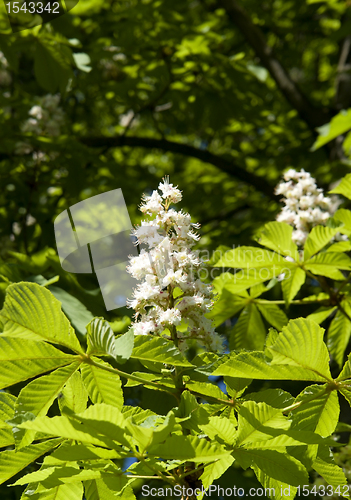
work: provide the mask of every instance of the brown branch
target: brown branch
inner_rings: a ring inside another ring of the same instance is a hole
[[[265,37],[260,27],[253,23],[248,13],[238,4],[236,0],[218,0],[218,4],[225,9],[229,18],[238,28],[246,40],[254,50],[256,54],[260,59],[262,65],[266,67],[272,77],[275,81],[278,87],[292,107],[297,111],[299,115],[313,131],[317,127],[322,125],[330,121],[330,117],[328,111],[316,108],[301,91],[295,83],[290,77],[287,71],[274,53],[273,49],[268,45]]]
[[[89,137],[81,138],[80,141],[88,147],[109,149],[126,146],[131,147],[138,147],[150,149],[157,149],[196,158],[202,161],[213,165],[222,171],[253,187],[258,191],[263,193],[271,199],[278,202],[279,198],[274,193],[274,187],[263,178],[247,171],[233,162],[206,150],[199,149],[192,146],[163,139],[158,139],[142,137],[119,136],[113,137]]]
[[[338,110],[345,109],[349,107],[351,103],[351,99],[350,86],[351,76],[350,72],[351,68],[351,36],[349,35],[345,37],[342,43],[339,58],[337,70],[337,75],[335,83],[336,91],[335,95],[336,109]]]

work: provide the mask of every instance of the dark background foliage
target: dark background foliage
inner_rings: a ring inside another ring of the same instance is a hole
[[[349,171],[350,162],[345,156],[341,137],[317,151],[310,150],[317,137],[317,130],[341,110],[351,107],[351,22],[350,3],[345,1],[285,0],[240,2],[236,0],[180,0],[175,4],[162,0],[80,0],[79,4],[67,14],[49,23],[12,34],[4,8],[0,5],[0,48],[7,60],[12,82],[0,83],[0,222],[1,288],[6,289],[6,278],[15,281],[44,273],[46,277],[60,274],[60,286],[79,298],[93,314],[104,315],[101,295],[94,295],[97,284],[93,276],[71,276],[61,270],[57,260],[47,248],[55,248],[53,221],[60,212],[81,200],[115,188],[122,188],[133,224],[141,219],[138,207],[142,193],[150,193],[166,174],[184,193],[182,205],[202,226],[200,248],[213,250],[219,245],[248,244],[257,229],[275,216],[279,209],[279,201],[273,191],[285,168],[304,169],[312,173],[325,190]],[[65,122],[58,137],[23,134],[21,127],[36,99],[49,93],[60,93]],[[33,154],[15,154],[18,141],[30,143],[36,152],[44,152],[47,156],[39,161]],[[40,252],[35,261],[16,258],[9,250],[32,256]],[[1,498],[16,498],[16,490],[0,489]],[[115,325],[115,331],[123,331],[123,321]],[[237,476],[236,484],[252,480]]]

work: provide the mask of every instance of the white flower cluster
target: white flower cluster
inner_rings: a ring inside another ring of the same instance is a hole
[[[23,133],[30,133],[41,136],[56,137],[61,134],[61,128],[64,123],[64,113],[61,107],[59,107],[60,96],[48,94],[40,98],[37,98],[37,104],[33,106],[29,111],[30,118],[29,118],[22,124],[21,129]],[[15,154],[21,155],[26,154],[30,154],[33,150],[32,145],[24,141],[15,143]],[[42,161],[47,159],[45,154],[39,151],[39,152],[33,153],[35,161]],[[53,151],[50,156],[55,156]]]
[[[277,217],[277,221],[288,223],[294,227],[292,238],[297,245],[303,246],[311,229],[317,225],[325,225],[328,219],[334,214],[341,202],[337,197],[325,197],[322,189],[318,188],[315,180],[310,173],[304,171],[303,169],[299,172],[293,169],[289,169],[283,176],[284,180],[276,188],[275,193],[278,195],[283,195],[285,205]]]
[[[58,106],[61,96],[48,94],[38,99],[38,104],[32,107],[29,112],[30,117],[23,124],[21,128],[22,132],[27,133],[27,132],[39,135],[44,135],[54,137],[60,136],[61,128],[64,122],[64,111]]]
[[[133,293],[133,299],[127,304],[136,311],[133,325],[135,334],[144,334],[165,335],[173,339],[180,350],[184,352],[193,344],[214,351],[222,351],[222,339],[215,331],[210,320],[203,315],[212,308],[212,287],[202,282],[199,277],[201,262],[191,248],[200,237],[193,231],[193,227],[198,228],[199,224],[192,224],[190,214],[169,208],[171,204],[178,203],[182,198],[181,191],[175,187],[166,178],[158,186],[162,194],[155,190],[151,196],[144,196],[140,210],[151,218],[143,222],[133,232],[142,248],[138,257],[130,257],[130,264],[127,269],[130,274],[140,282]]]
[[[12,81],[11,75],[8,69],[8,62],[3,53],[3,52],[0,51],[0,87],[6,87],[10,85]]]

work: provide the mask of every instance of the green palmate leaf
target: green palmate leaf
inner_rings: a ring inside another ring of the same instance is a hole
[[[84,491],[86,500],[109,500],[114,497],[114,492],[109,489],[106,485],[102,479],[96,480],[88,481],[84,482]]]
[[[72,445],[64,443],[48,457],[46,459],[47,464],[55,465],[57,464],[62,465],[62,462],[90,461],[95,460],[104,459],[106,460],[118,458],[121,458],[128,453],[121,451],[121,453],[115,450],[109,450],[102,448],[92,447],[85,445]]]
[[[161,419],[158,417],[150,417],[140,426],[133,423],[131,418],[126,421],[126,428],[132,437],[140,452],[144,453],[151,446],[164,441],[170,434],[172,432],[175,425],[175,416],[172,410],[170,411],[161,423],[160,425],[156,426],[154,422]]]
[[[209,417],[209,422],[205,424],[199,424],[199,426],[204,433],[209,437],[212,442],[215,439],[228,444],[232,446],[234,443],[236,431],[236,427],[229,419],[216,416],[212,416],[214,417]]]
[[[208,365],[216,363],[220,357],[216,354],[212,352],[203,351],[199,353],[192,359],[192,363],[198,367],[202,367],[204,365]]]
[[[234,461],[233,457],[229,455],[218,460],[213,463],[206,465],[202,474],[199,478],[202,482],[204,489],[207,489],[214,481],[222,476],[227,469],[231,466]]]
[[[167,439],[163,444],[152,446],[149,450],[149,456],[160,457],[164,459],[187,460],[195,462],[209,462],[229,456],[230,452],[225,450],[220,444],[211,443],[204,439],[200,439],[195,436],[181,436],[173,435]]]
[[[337,194],[341,194],[346,197],[346,198],[351,199],[351,174],[346,174],[348,175],[344,176],[338,186],[331,190],[330,193]],[[349,128],[351,128],[350,121],[349,119]],[[349,110],[349,113],[351,113],[351,110]]]
[[[95,318],[87,325],[88,337],[88,354],[93,354],[102,356],[107,355],[112,357],[120,363],[123,363],[129,359],[133,349],[134,341],[134,333],[132,328],[130,330],[116,339],[113,330],[107,321],[102,318]]]
[[[169,470],[174,469],[183,462],[181,461],[172,460],[168,462],[159,460],[152,458],[146,458],[144,461],[135,462],[128,467],[127,471],[134,474],[147,476],[151,478],[155,474],[154,470],[155,468],[163,472]]]
[[[250,384],[252,381],[252,379],[239,378],[235,378],[228,376],[224,378],[224,382],[225,382],[228,394],[233,398],[236,398],[241,396],[241,395],[246,389]]]
[[[67,382],[79,367],[80,363],[79,361],[62,368],[60,368],[48,375],[43,376],[31,382],[22,389],[17,399],[14,417],[15,418],[28,412],[35,416],[41,416],[46,414],[48,410]],[[16,447],[19,449],[31,443],[35,436],[35,432],[26,432],[23,430],[18,430],[15,434]]]
[[[263,348],[266,335],[266,329],[256,306],[254,303],[249,303],[242,311],[238,320],[232,330],[230,338],[230,348],[237,350],[245,348],[248,349],[254,349],[258,350]]]
[[[134,425],[131,421],[127,421],[126,426],[129,433],[133,438],[132,441],[136,447],[137,446],[141,453],[145,453],[145,451],[149,448],[153,441],[153,429],[149,428],[141,428],[140,426]]]
[[[246,303],[246,299],[242,297],[235,295],[224,289],[222,293],[216,301],[211,311],[205,315],[212,320],[215,327],[220,325],[229,318],[235,315],[244,307]]]
[[[306,272],[299,267],[292,267],[286,275],[282,281],[282,288],[284,299],[287,305],[294,299],[301,287],[304,283],[306,278]]]
[[[327,349],[323,341],[323,329],[311,321],[303,319],[291,320],[277,338],[266,350],[266,354],[262,352],[251,352],[233,353],[230,358],[213,371],[213,376],[226,375],[233,377],[279,380],[295,380],[332,381],[329,366],[329,358]]]
[[[120,491],[130,480],[125,476],[123,476],[121,471],[111,466],[109,467],[110,471],[106,472],[95,469],[80,469],[75,466],[75,464],[70,464],[62,467],[58,466],[54,467],[48,467],[42,468],[38,471],[26,475],[19,479],[14,485],[20,485],[40,482],[42,486],[48,489],[56,487],[63,483],[65,484],[78,483],[82,481],[103,478],[108,479],[109,477],[113,478],[120,479]],[[115,473],[121,472],[119,476]]]
[[[13,484],[14,486],[27,484],[38,483],[40,482],[43,487],[47,489],[54,488],[63,483],[68,483],[81,482],[81,478],[77,478],[81,472],[85,473],[91,471],[80,470],[76,463],[72,463],[63,467],[59,466],[55,467],[47,467],[44,461],[44,465],[37,471],[24,475]],[[99,472],[94,470],[93,477],[100,477]],[[90,479],[88,475],[87,479]]]
[[[297,397],[295,402],[301,402],[299,407],[292,411],[292,424],[291,429],[295,430],[312,431],[325,437],[331,435],[334,431],[338,422],[340,410],[337,393],[337,391],[332,391],[326,390],[327,386],[313,385],[303,390]]]
[[[110,500],[114,498],[123,498],[123,500],[134,500],[135,498],[132,489],[127,487],[129,481],[124,477],[124,478],[120,476],[115,478],[111,477],[105,477],[101,479],[93,480],[84,482],[84,487],[86,500]],[[123,496],[119,495],[123,492]]]
[[[0,453],[0,485],[15,475],[40,457],[60,444],[61,439],[51,439],[40,443],[28,446],[19,451],[11,450],[7,450]]]
[[[347,252],[351,250],[351,242],[349,241],[340,241],[338,242],[333,244],[325,251],[336,252]]]
[[[243,398],[251,401],[255,401],[256,403],[263,402],[271,407],[279,409],[283,409],[291,405],[294,401],[294,397],[289,393],[280,389],[270,389],[266,390],[263,390],[257,393],[252,393]]]
[[[312,321],[300,318],[289,322],[287,326],[283,328],[275,343],[266,350],[272,354],[273,358],[271,364],[286,364],[310,370],[330,381],[331,377],[329,366],[329,356],[327,348],[323,341],[324,329]]]
[[[314,151],[323,146],[332,140],[346,132],[351,129],[351,109],[347,110],[343,110],[333,117],[330,122],[318,128],[319,135],[317,139],[313,145],[310,151]],[[340,193],[340,191],[334,190],[338,188],[336,188],[330,192],[333,193]],[[310,0],[310,3],[314,2],[316,0]]]
[[[328,331],[328,338],[327,343],[330,353],[341,368],[344,358],[344,354],[350,339],[351,331],[351,322],[349,318],[351,315],[351,306],[350,301],[346,299],[341,301],[341,306],[345,312],[345,313],[339,309],[330,324]]]
[[[82,378],[80,372],[75,372],[69,379],[61,393],[58,401],[61,413],[69,411],[75,413],[79,413],[83,412],[86,408],[88,399],[88,394],[85,386],[83,383]]]
[[[0,392],[0,429],[8,427],[7,423],[6,425],[6,420],[8,420],[12,418],[14,414],[15,411],[16,397],[11,394],[3,392]]]
[[[18,396],[15,408],[15,416],[20,413],[26,412],[30,412],[37,416],[42,415],[46,412],[65,385],[80,366],[80,362],[78,361],[67,366],[56,370],[50,374],[41,377],[31,382],[22,389]]]
[[[265,441],[275,435],[275,430],[280,429],[287,430],[290,426],[290,421],[282,413],[280,409],[271,407],[265,403],[257,403],[253,401],[245,401],[240,408],[238,419],[238,431],[236,437],[236,446],[240,446],[259,441]]]
[[[233,353],[228,361],[225,362],[213,371],[212,376],[225,376],[256,379],[267,380],[295,380],[318,381],[325,382],[327,378],[312,370],[305,368],[282,364],[271,364],[271,357],[266,356],[262,351],[253,351],[251,352],[244,352],[237,354]]]
[[[335,307],[321,307],[315,312],[309,315],[305,318],[315,322],[316,323],[320,324],[330,316],[337,308],[337,306],[333,306]]]
[[[0,422],[0,448],[4,448],[5,446],[9,446],[13,444],[15,444],[15,439],[12,430],[11,426],[7,424],[4,422]]]
[[[104,404],[94,404],[82,413],[77,415],[72,415],[71,419],[81,423],[81,427],[85,426],[93,431],[97,431],[104,436],[127,446],[129,445],[129,441],[125,439],[124,435],[125,423],[125,417],[115,406]]]
[[[109,322],[110,325],[114,333],[118,333],[120,334],[124,332],[129,327],[131,323],[131,319],[127,316],[122,316],[124,317]]]
[[[183,391],[181,395],[181,398],[178,410],[176,410],[176,416],[181,418],[189,416],[191,413],[199,407],[199,403],[197,401],[196,397],[188,391]]]
[[[350,405],[351,407],[351,388],[349,384],[348,387],[341,388],[339,392],[343,395]]]
[[[334,460],[333,455],[328,446],[323,445],[318,447],[318,451],[317,456],[313,462],[312,466],[315,471],[321,476],[325,479],[327,483],[335,488],[347,484],[347,479],[341,467],[335,464]],[[341,487],[341,492],[346,490]]]
[[[15,444],[14,437],[11,427],[10,426],[7,428],[1,428],[0,431],[0,448],[6,447],[11,445]]]
[[[0,379],[0,389],[7,387],[40,374],[71,363],[77,361],[77,356],[67,354],[44,342],[37,342],[25,339],[8,337],[0,334],[0,360],[1,364]]]
[[[131,486],[129,485],[127,485],[125,489],[124,488],[122,495],[123,493],[123,500],[136,500],[136,498],[134,494],[134,492]]]
[[[126,333],[118,337],[115,341],[116,361],[121,364],[125,363],[130,357],[132,353],[134,345],[134,331],[132,327]]]
[[[20,500],[81,500],[83,496],[83,487],[82,483],[71,483],[69,484],[62,484],[54,488],[47,489],[43,486],[39,485],[33,492],[33,485],[31,485],[25,490],[29,493],[24,493]]]
[[[338,228],[332,228],[319,225],[313,228],[308,236],[304,246],[304,260],[308,260],[310,258],[326,246],[339,230]]]
[[[260,248],[243,246],[228,251],[215,263],[215,267],[221,267],[219,266],[244,269],[267,268],[267,266],[280,265],[286,264],[284,258],[279,254]]]
[[[298,252],[296,244],[292,241],[292,234],[293,228],[289,225],[282,222],[278,222],[274,221],[269,223],[265,225],[263,230],[260,235],[258,240],[260,244],[277,252],[282,255],[291,257],[297,262],[299,259]]]
[[[137,376],[142,379],[146,382],[151,381],[157,381],[161,379],[162,377],[157,375],[157,374],[141,372],[134,372],[131,374]],[[125,385],[125,387],[132,387],[140,385],[142,385],[142,382],[129,379]]]
[[[329,303],[330,298],[329,294],[328,294],[324,292],[320,292],[320,293],[308,296],[303,298],[302,301],[307,304],[309,303],[313,303],[325,301]]]
[[[244,445],[245,449],[264,449],[275,450],[281,452],[285,451],[286,447],[290,447],[302,446],[305,450],[305,445],[318,445],[326,443],[331,446],[336,443],[331,440],[326,440],[319,435],[314,433],[301,431],[288,431],[279,435],[278,435],[275,428],[271,428],[272,435],[277,434],[276,436],[269,439],[264,439],[249,443]]]
[[[337,379],[337,381],[345,380],[346,379],[351,378],[351,353],[350,355],[349,353],[348,358],[344,365],[342,370]]]
[[[286,315],[283,310],[279,308],[276,304],[272,304],[268,302],[263,304],[258,302],[256,305],[258,309],[266,320],[274,327],[280,330],[288,323],[288,319]]]
[[[189,390],[198,394],[201,394],[205,396],[212,397],[218,399],[227,400],[228,398],[221,390],[217,385],[209,383],[199,382],[195,382],[189,381],[191,382],[186,383],[186,386]]]
[[[135,338],[134,348],[131,357],[133,359],[145,360],[160,363],[164,363],[176,366],[192,367],[193,365],[186,360],[175,346],[173,342],[159,337],[154,337],[143,335],[137,335]]]
[[[267,286],[262,283],[260,284],[258,284],[252,287],[249,292],[250,292],[250,297],[255,298],[259,297],[261,295],[268,290],[269,290],[268,285]]]
[[[84,364],[81,368],[83,382],[88,392],[90,398],[93,403],[105,403],[118,408],[121,409],[124,401],[122,387],[120,378],[117,373],[113,373],[102,368],[103,367],[114,369],[108,363],[96,358],[91,358],[101,366],[101,367],[89,364]]]
[[[273,328],[270,328],[267,335],[265,343],[265,348],[270,347],[275,343],[279,335],[278,331]]]
[[[122,409],[122,413],[125,419],[130,418],[128,417],[133,417],[133,422],[139,424],[140,424],[145,421],[147,417],[151,416],[155,416],[156,414],[150,410],[149,409],[145,410],[139,407],[133,406],[124,405]]]
[[[48,417],[39,417],[32,421],[27,421],[17,426],[23,428],[37,430],[47,434],[59,436],[100,446],[114,449],[119,448],[114,441],[129,446],[129,442],[125,439],[124,435],[125,419],[119,410],[114,406],[103,404],[95,404],[80,414],[50,418]]]
[[[259,269],[242,270],[234,274],[227,272],[216,277],[213,281],[213,285],[215,288],[217,293],[221,293],[225,290],[233,294],[242,294],[244,290],[273,279],[282,273],[290,269],[294,264],[287,261],[281,266],[277,265],[269,267],[263,267]]]
[[[339,232],[343,234],[350,235],[351,233],[351,214],[350,210],[344,209],[339,209],[334,215],[332,220],[337,221],[335,222],[340,224],[340,223],[344,224],[339,227]],[[347,242],[338,242],[341,243],[349,243]],[[330,249],[331,251],[331,246]]]
[[[0,392],[0,448],[8,446],[14,444],[14,438],[12,428],[6,421],[12,419],[15,411],[16,397],[10,394],[4,392]]]
[[[27,274],[35,275],[39,275],[47,269],[48,265],[47,259],[51,256],[57,255],[54,249],[45,247],[37,252],[29,256],[25,254],[17,252],[11,251],[10,253],[11,257],[15,260],[16,264],[19,264],[19,268],[25,270]],[[19,273],[16,278],[12,281],[17,282],[22,280]],[[46,279],[42,277],[42,279]]]
[[[269,476],[278,481],[294,486],[298,486],[304,484],[308,484],[308,475],[304,466],[297,460],[293,457],[285,453],[280,453],[274,450],[247,450],[241,449],[239,450],[235,450],[232,454],[234,457],[244,469],[252,466],[256,467]]]
[[[114,358],[116,353],[115,346],[115,337],[113,332],[108,322],[102,318],[94,318],[87,326],[87,340],[88,344],[87,353],[89,355],[93,354],[97,355],[101,355],[110,356]]]
[[[329,368],[329,360],[328,351],[323,341],[324,330],[315,323],[301,318],[296,320],[291,320],[270,346],[266,348],[266,354],[262,352],[245,352],[231,355],[230,359],[221,365],[214,371],[212,375],[228,375],[233,377],[285,380],[301,380],[328,381],[332,380]]]
[[[236,427],[238,426],[234,408],[226,407],[221,413],[221,417],[223,417],[227,419]]]
[[[292,499],[296,497],[297,488],[281,481],[276,480],[265,473],[260,469],[254,465],[252,467],[258,480],[262,485],[265,489],[265,494],[273,500],[283,500]]]
[[[338,280],[343,280],[344,276],[339,270],[351,270],[351,260],[346,254],[340,253],[324,252],[316,255],[304,263],[304,268],[307,270],[312,272],[313,274],[320,275],[333,279]]]
[[[84,426],[77,422],[72,420],[65,416],[57,416],[52,418],[46,417],[38,417],[32,421],[27,421],[18,425],[18,427],[41,432],[45,434],[62,437],[68,439],[79,441],[86,443],[108,448],[116,448],[112,440],[106,438],[96,431],[92,431],[89,427]]]
[[[167,461],[160,459],[151,458],[147,458],[145,461],[141,461],[137,463],[132,464],[127,470],[137,474],[144,474],[148,476],[154,475],[151,468],[150,470],[150,465],[155,468],[163,472],[170,471],[177,472],[176,469],[186,461],[184,460],[171,460]],[[200,467],[197,472],[200,472],[200,468],[202,469],[202,465]],[[195,473],[193,465],[191,467]]]
[[[84,304],[75,297],[64,290],[58,287],[54,286],[50,286],[49,289],[57,299],[61,302],[63,311],[67,316],[70,320],[76,331],[80,333],[84,337],[86,334],[86,326],[94,317],[92,313],[86,308]]]
[[[20,283],[11,285],[7,289],[4,306],[0,313],[0,320],[3,324],[3,335],[24,339],[33,340],[44,340],[65,346],[78,353],[84,353],[75,334],[68,320],[62,311],[60,302],[46,289],[34,283]]]
[[[184,429],[193,431],[197,435],[202,434],[201,429],[199,426],[208,422],[208,417],[214,415],[220,411],[225,409],[225,405],[198,405],[196,409],[192,410],[189,414],[189,417],[179,417],[179,411],[175,410],[176,417],[178,418],[182,428]],[[183,432],[174,432],[174,434],[182,434]],[[216,406],[216,409],[213,408]]]

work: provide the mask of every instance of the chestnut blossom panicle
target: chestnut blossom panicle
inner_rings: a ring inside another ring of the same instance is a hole
[[[327,221],[337,210],[341,202],[336,196],[329,197],[325,196],[322,189],[318,188],[315,180],[310,173],[304,171],[303,169],[299,172],[293,169],[289,169],[283,176],[284,180],[276,187],[275,194],[283,196],[284,207],[277,217],[277,221],[287,223],[293,227],[292,239],[298,246],[303,247],[309,233],[314,226],[321,225],[326,225]]]
[[[199,239],[199,235],[194,230],[200,228],[198,224],[191,223],[191,216],[187,213],[170,208],[171,204],[175,204],[182,200],[182,192],[165,178],[150,196],[144,196],[140,209],[148,218],[132,231],[142,249],[137,257],[131,257],[127,271],[140,282],[133,291],[133,297],[127,304],[135,310],[135,320],[133,324],[135,334],[166,336],[172,339],[182,352],[193,346],[219,352],[223,350],[223,339],[216,333],[211,320],[203,315],[213,307],[213,292],[211,286],[201,281],[199,274],[203,265],[192,248]]]

